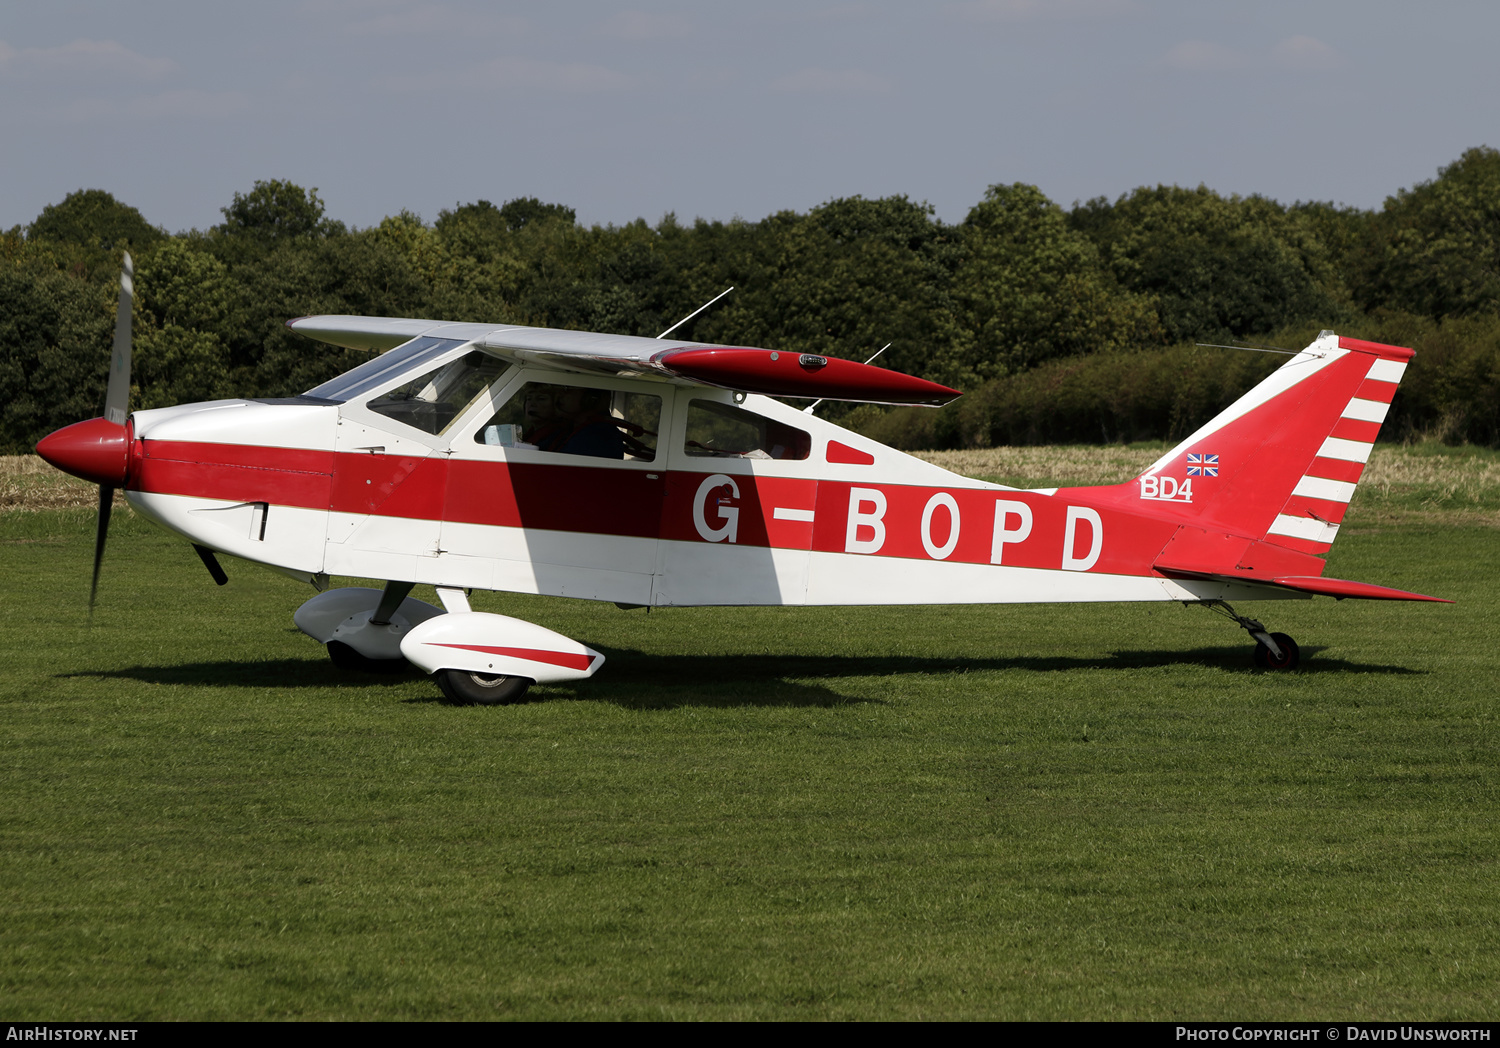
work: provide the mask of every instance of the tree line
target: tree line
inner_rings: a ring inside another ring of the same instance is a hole
[[[957,225],[905,197],[837,199],[807,211],[744,220],[580,225],[572,208],[531,198],[457,205],[429,223],[406,211],[361,230],[330,219],[316,191],[273,179],[234,195],[214,228],[169,234],[102,189],[79,190],[0,238],[0,451],[23,453],[49,430],[99,413],[105,384],[121,249],[136,257],[134,408],[227,397],[293,395],[359,363],[364,355],[308,342],[283,327],[289,317],[323,313],[414,316],[655,335],[732,284],[739,290],[673,336],[863,359],[890,341],[881,364],[961,388],[969,394],[941,411],[826,404],[818,410],[874,437],[907,448],[1179,438],[1223,407],[1283,357],[1195,345],[1243,343],[1297,349],[1323,328],[1418,350],[1384,434],[1500,446],[1500,151],[1480,146],[1372,210],[1160,185],[1062,208],[1031,184],[994,185]]]

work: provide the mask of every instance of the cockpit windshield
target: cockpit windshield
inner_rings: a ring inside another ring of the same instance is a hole
[[[440,434],[498,378],[511,367],[507,362],[486,352],[475,350],[430,371],[368,402],[367,409],[430,434]]]
[[[308,391],[303,395],[341,403],[357,399],[395,376],[401,371],[437,357],[462,344],[462,340],[431,337],[424,336],[413,340],[377,356],[351,370]]]

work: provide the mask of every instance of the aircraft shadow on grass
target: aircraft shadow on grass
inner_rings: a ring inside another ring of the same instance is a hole
[[[1199,666],[1247,676],[1259,675],[1244,645],[1197,648],[1185,651],[1117,650],[1104,657],[1028,656],[978,658],[903,656],[763,655],[651,655],[636,650],[603,648],[608,672],[580,685],[551,685],[533,693],[533,701],[568,699],[605,702],[632,709],[695,707],[831,707],[862,704],[885,704],[883,699],[834,691],[835,683],[853,678],[892,677],[998,671],[1060,672],[1080,669],[1129,671],[1179,666]],[[58,674],[63,678],[131,679],[153,684],[243,688],[370,687],[405,687],[421,675],[415,670],[397,673],[349,673],[320,658],[204,662]],[[1316,657],[1322,649],[1309,647],[1299,675],[1374,674],[1407,675],[1425,672],[1401,666]],[[403,699],[408,703],[441,702],[435,694]]]

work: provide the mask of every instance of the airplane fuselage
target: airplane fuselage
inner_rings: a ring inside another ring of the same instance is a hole
[[[585,598],[631,605],[895,604],[1234,599],[1301,596],[1259,584],[1170,577],[1151,566],[1182,525],[1158,497],[1134,497],[1139,509],[1121,509],[1120,489],[1019,490],[965,478],[763,397],[696,388],[670,390],[653,460],[607,459],[484,444],[473,437],[495,404],[536,376],[520,370],[440,437],[410,431],[355,404],[235,401],[137,412],[127,499],[142,513],[204,546],[305,577],[346,576]],[[733,405],[809,434],[804,458],[692,453],[683,429],[693,401]],[[1322,561],[1282,550],[1283,574],[1317,574]],[[1172,482],[1192,498],[1192,480]]]

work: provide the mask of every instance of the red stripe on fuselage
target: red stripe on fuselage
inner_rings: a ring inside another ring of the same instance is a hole
[[[1089,559],[1098,534],[1098,555],[1085,570],[1148,575],[1153,560],[1191,510],[1191,503],[1139,498],[1136,483],[1103,489],[1064,489],[1054,497],[1029,492],[958,487],[947,488],[780,477],[559,463],[519,463],[232,445],[149,442],[137,490],[231,501],[257,501],[353,514],[614,536],[737,545],[981,564],[993,564],[998,531],[1002,565],[1053,570]],[[1032,522],[1028,534],[1018,537],[1026,514]],[[1071,516],[1072,548],[1064,551]],[[880,492],[882,508],[870,492]]]
[[[335,455],[332,451],[144,439],[128,488],[136,491],[241,502],[257,502],[327,510]]]
[[[450,522],[652,538],[658,535],[664,497],[666,471],[566,465],[504,463],[467,460],[448,461],[448,485],[441,518]]]

